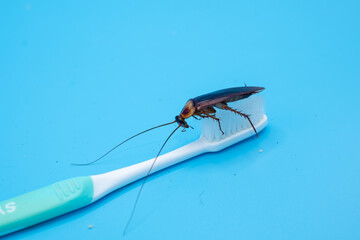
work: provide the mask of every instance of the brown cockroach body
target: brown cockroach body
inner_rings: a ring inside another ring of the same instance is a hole
[[[248,97],[265,89],[261,87],[249,87],[244,87],[229,88],[217,91],[199,96],[189,100],[187,102],[179,115],[175,117],[176,122],[181,126],[185,128],[189,127],[185,119],[192,117],[196,118],[196,116],[202,118],[211,118],[218,122],[220,131],[224,134],[221,128],[220,119],[215,117],[216,110],[215,108],[232,111],[234,113],[246,118],[248,120],[257,135],[257,132],[250,119],[248,115],[232,108],[227,105],[228,102],[232,102],[247,98]]]

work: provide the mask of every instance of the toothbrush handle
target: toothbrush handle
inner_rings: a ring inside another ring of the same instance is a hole
[[[0,202],[0,236],[25,228],[58,216],[69,212],[87,205],[91,203],[93,199],[93,183],[91,177],[80,177],[67,179],[28,193]]]

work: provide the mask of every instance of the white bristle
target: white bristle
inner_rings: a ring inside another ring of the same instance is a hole
[[[210,118],[206,118],[202,120],[203,124],[203,129],[201,137],[205,138],[211,142],[218,141],[247,129],[252,128],[248,120],[245,118],[228,110],[222,110],[216,108],[216,117],[220,119],[220,124],[224,133],[223,135],[219,128],[218,122]],[[262,96],[254,95],[246,99],[231,103],[228,103],[228,106],[238,111],[248,115],[254,125],[262,119],[264,115],[264,108]]]

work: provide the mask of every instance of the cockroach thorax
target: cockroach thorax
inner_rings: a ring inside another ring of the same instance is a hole
[[[181,117],[185,119],[189,118],[190,117],[195,113],[196,109],[194,105],[194,101],[191,99],[187,101],[185,105],[180,114]]]

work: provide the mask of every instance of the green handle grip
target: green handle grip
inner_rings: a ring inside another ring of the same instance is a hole
[[[93,182],[90,176],[82,177],[73,178],[58,182],[51,185],[22,195],[5,201],[0,202],[0,236],[28,227],[55,217],[69,212],[87,205],[91,203],[93,198]]]

